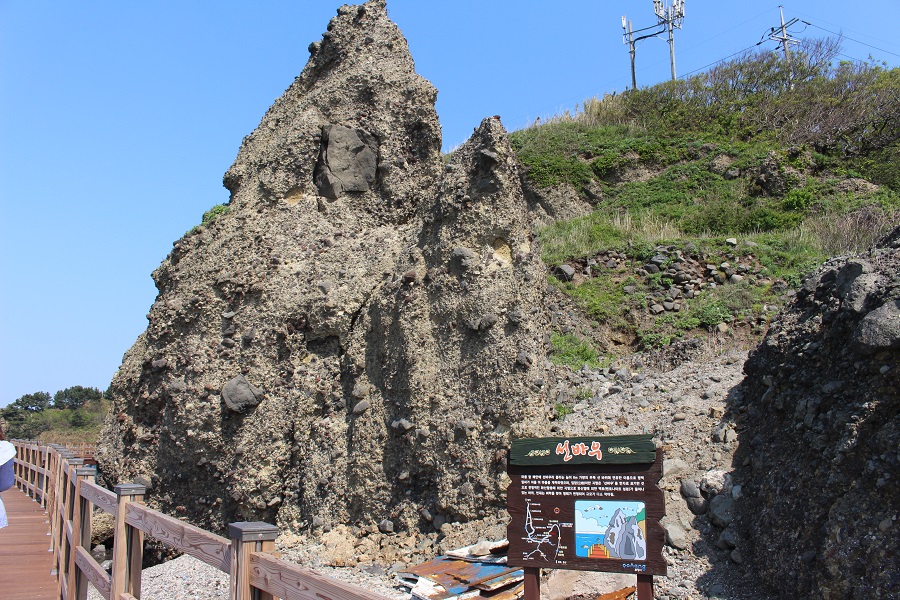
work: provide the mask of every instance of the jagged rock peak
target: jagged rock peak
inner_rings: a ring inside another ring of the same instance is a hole
[[[380,222],[406,221],[414,213],[419,199],[429,195],[423,192],[439,178],[441,164],[440,126],[434,106],[437,92],[430,82],[417,75],[406,41],[398,27],[388,18],[384,1],[373,0],[357,6],[341,6],[321,40],[310,45],[311,56],[303,72],[267,112],[257,129],[243,142],[235,162],[223,178],[226,186],[232,193],[233,206],[279,203],[329,213],[352,211],[357,219],[371,214]]]
[[[98,454],[103,479],[110,484],[139,480],[148,483],[147,503],[215,530],[234,520],[271,521],[288,530],[320,533],[333,526],[376,524],[379,532],[440,530],[442,523],[497,518],[506,484],[504,451],[511,435],[542,434],[546,397],[546,269],[531,245],[530,215],[523,197],[518,167],[499,119],[487,119],[444,169],[433,86],[417,75],[401,32],[388,19],[383,1],[341,8],[301,74],[245,140],[224,181],[232,193],[231,209],[181,238],[154,274],[159,294],[148,315],[148,327],[125,356],[110,387],[114,408],[101,437]]]
[[[510,146],[507,133],[498,116],[484,119],[467,142],[454,152],[444,171],[437,201],[425,217],[425,235],[434,237],[422,244],[445,260],[456,248],[448,246],[451,239],[472,249],[493,248],[497,256],[509,263],[517,252],[531,253],[529,238],[531,234],[530,220],[520,181],[519,164]]]

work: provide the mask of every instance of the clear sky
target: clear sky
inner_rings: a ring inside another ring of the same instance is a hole
[[[194,1],[184,0],[124,1],[0,0],[0,407],[27,393],[82,385],[106,389],[125,352],[146,326],[146,313],[157,295],[150,275],[185,231],[199,222],[204,211],[229,199],[221,181],[241,142],[307,63],[309,42],[318,40],[341,2],[329,0]],[[510,130],[569,109],[589,97],[630,87],[629,56],[622,42],[621,16],[625,13],[638,29],[655,23],[651,0],[458,0],[451,2],[388,0],[388,11],[406,35],[419,72],[436,86],[446,151],[462,143],[484,116],[499,115]],[[687,74],[753,45],[780,21],[777,3],[687,0],[684,27],[675,34],[678,75]],[[870,54],[894,67],[900,64],[900,45],[894,29],[900,0],[869,0],[862,2],[787,0],[785,18],[799,17],[813,24],[793,27],[796,37],[822,37],[843,30],[845,57],[865,60]],[[637,85],[649,85],[669,78],[668,46],[662,37],[638,43]]]

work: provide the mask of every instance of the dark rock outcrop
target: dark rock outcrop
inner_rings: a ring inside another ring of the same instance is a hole
[[[747,428],[741,433],[742,461],[752,464],[747,497],[735,505],[748,529],[753,561],[765,580],[777,582],[785,597],[841,599],[900,597],[900,515],[900,353],[897,304],[900,297],[900,250],[895,243],[900,227],[864,256],[832,259],[810,277],[745,366]]]

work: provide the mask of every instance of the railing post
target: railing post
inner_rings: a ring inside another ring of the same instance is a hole
[[[25,448],[23,466],[24,471],[23,475],[24,483],[24,493],[31,498],[32,494],[29,484],[31,479],[31,464],[30,466],[33,445],[30,442]]]
[[[50,485],[48,506],[47,510],[49,518],[50,525],[51,545],[50,550],[56,553],[58,546],[57,542],[58,536],[58,528],[60,476],[60,471],[62,458],[59,446],[53,444],[48,469],[48,477],[50,477]]]
[[[126,517],[127,505],[132,502],[142,502],[146,491],[146,487],[138,484],[123,484],[115,487],[115,492],[117,496],[117,505],[115,519],[113,563],[111,581],[111,599],[118,599],[122,593],[127,593],[138,599],[140,598],[142,557],[143,549],[143,533],[139,530],[126,523]]]
[[[49,446],[43,446],[42,450],[41,467],[43,471],[41,478],[41,507],[46,510],[47,506],[48,479],[49,475],[50,455],[51,450]]]
[[[250,585],[249,568],[249,559],[252,552],[270,551],[274,550],[274,542],[278,535],[279,531],[277,527],[263,522],[238,522],[229,525],[229,535],[231,539],[231,575],[230,600],[273,600],[273,595],[259,591],[255,597]]]
[[[73,503],[74,509],[71,547],[69,554],[67,587],[68,591],[67,600],[87,600],[87,578],[80,571],[76,563],[76,549],[80,546],[90,551],[92,515],[91,503],[81,496],[81,481],[94,479],[97,470],[93,467],[80,467],[75,470],[76,477],[74,490]]]
[[[60,535],[60,545],[57,560],[57,571],[58,575],[57,586],[60,598],[69,598],[68,581],[68,574],[69,559],[72,553],[72,546],[74,542],[68,535],[69,526],[74,516],[74,510],[75,470],[83,464],[82,459],[68,458],[64,464],[64,481]],[[62,595],[65,590],[65,596]]]
[[[15,483],[18,488],[19,482],[21,468],[22,450],[21,443],[17,441],[13,441],[16,451],[16,455],[14,459],[14,469]]]
[[[31,470],[30,474],[31,494],[32,499],[36,501],[37,499],[37,478],[38,474],[37,470],[38,464],[38,455],[39,447],[36,442],[32,447],[30,455],[29,466]]]

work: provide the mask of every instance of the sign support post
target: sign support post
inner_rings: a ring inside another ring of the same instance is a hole
[[[540,568],[530,567],[524,567],[524,600],[540,600]]]

